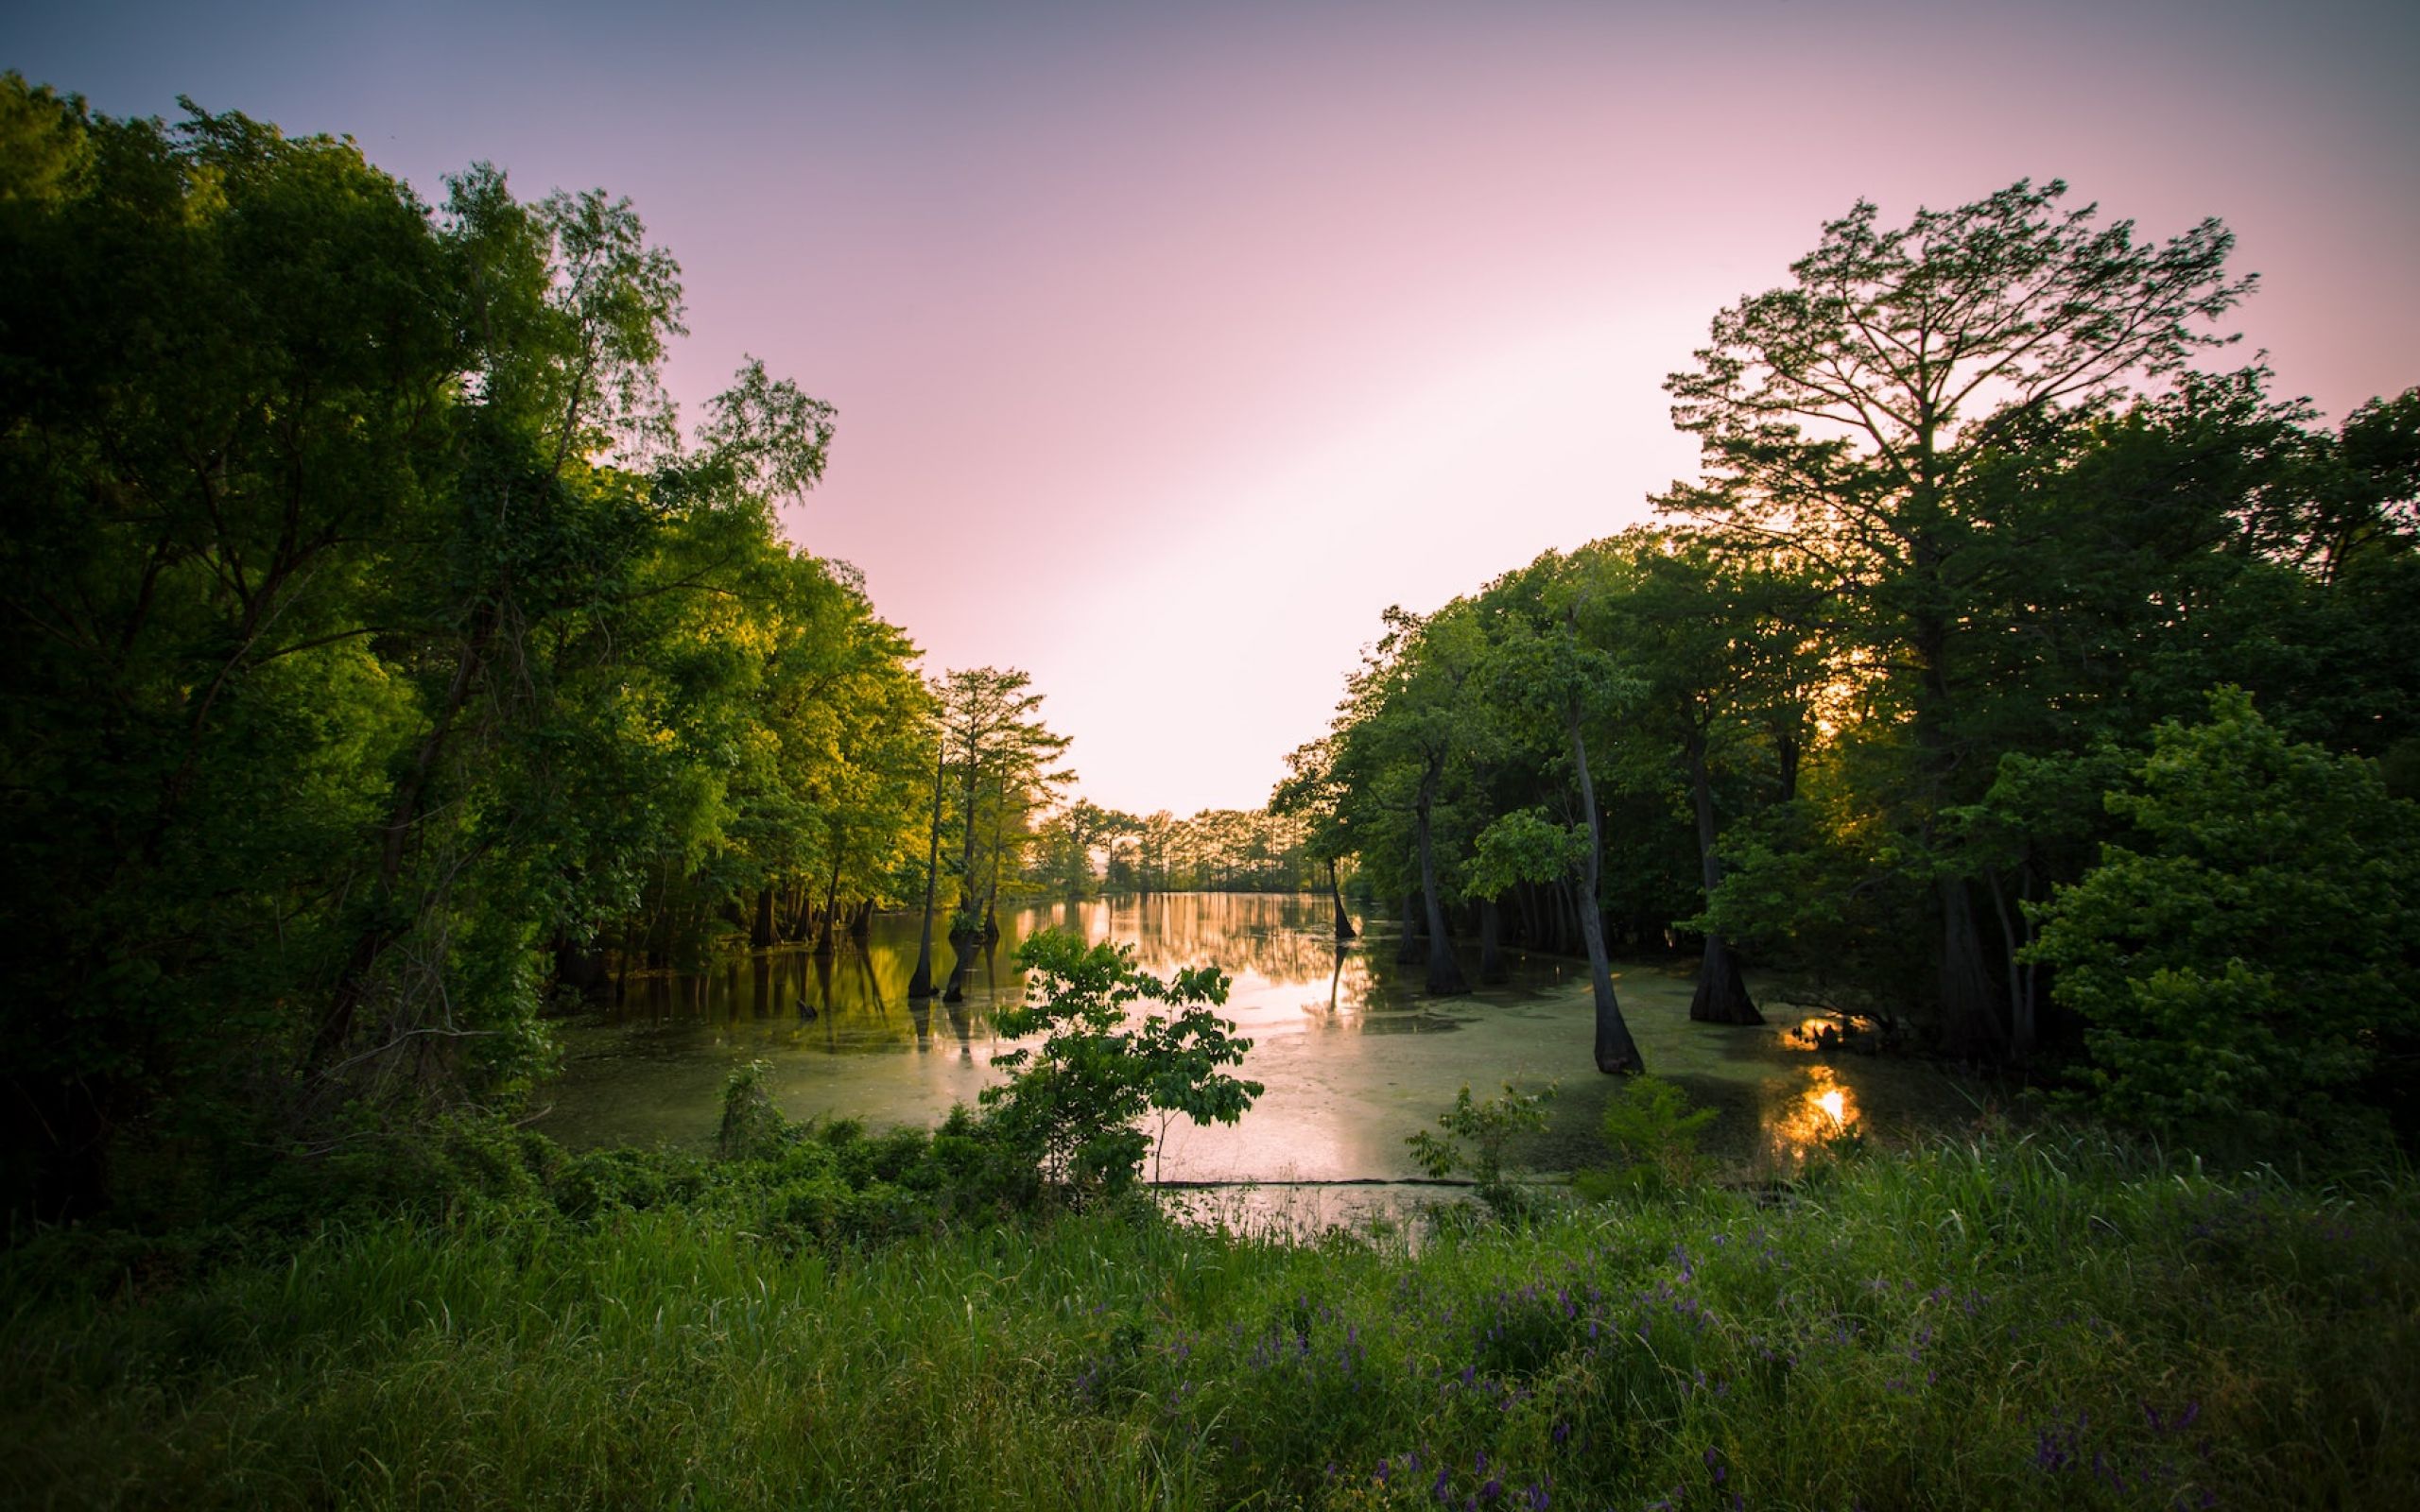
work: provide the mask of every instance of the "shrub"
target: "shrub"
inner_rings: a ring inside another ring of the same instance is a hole
[[[794,1125],[772,1101],[764,1084],[772,1070],[769,1062],[759,1057],[735,1070],[725,1083],[722,1115],[716,1144],[717,1154],[726,1160],[761,1159],[776,1155],[797,1137]]]
[[[1528,1196],[1506,1177],[1506,1154],[1514,1138],[1542,1130],[1547,1120],[1544,1106],[1556,1092],[1552,1084],[1533,1094],[1521,1093],[1508,1081],[1500,1096],[1475,1103],[1467,1084],[1461,1088],[1455,1107],[1438,1118],[1445,1137],[1421,1130],[1406,1139],[1416,1161],[1432,1177],[1443,1179],[1461,1170],[1474,1177],[1478,1195],[1498,1217],[1514,1217],[1528,1210]]]
[[[1605,1106],[1601,1129],[1614,1160],[1612,1166],[1576,1173],[1573,1185],[1591,1200],[1674,1192],[1686,1187],[1703,1175],[1703,1160],[1699,1149],[1699,1136],[1717,1115],[1715,1108],[1689,1109],[1685,1091],[1674,1083],[1651,1075],[1641,1075],[1617,1088]]]
[[[1181,1114],[1198,1124],[1235,1123],[1263,1090],[1261,1084],[1226,1075],[1219,1067],[1240,1064],[1252,1041],[1235,1037],[1233,1023],[1209,1011],[1225,1001],[1229,979],[1215,968],[1187,969],[1165,980],[1135,968],[1129,949],[1107,943],[1087,948],[1067,933],[1045,930],[1023,942],[1017,959],[1031,975],[1025,1005],[995,1016],[1003,1035],[1042,1037],[1039,1045],[1002,1053],[994,1061],[1011,1070],[1010,1081],[979,1094],[998,1135],[1028,1154],[1046,1180],[1073,1194],[1115,1194],[1131,1189],[1155,1142],[1138,1125],[1154,1109],[1163,1133],[1168,1118]],[[1129,1012],[1136,1003],[1167,1005],[1173,1012]]]
[[[2286,740],[2236,688],[2213,692],[2206,724],[2164,724],[2132,784],[2105,798],[2149,839],[2143,850],[2107,845],[2096,868],[2035,911],[2043,928],[2030,957],[2056,968],[2053,997],[2086,1020],[2091,1064],[2079,1073],[2083,1097],[2112,1117],[2157,1128],[2233,1129],[2257,1140],[2342,1133],[2401,1091],[2378,1083],[2380,1069],[2407,1062],[2420,1026],[2420,808],[2389,797],[2372,763]]]

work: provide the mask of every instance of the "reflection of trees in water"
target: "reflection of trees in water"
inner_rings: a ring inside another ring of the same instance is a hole
[[[1322,983],[1334,970],[1332,921],[1322,913],[1323,900],[1294,894],[1183,894],[1116,899],[1035,910],[1031,927],[1068,926],[1080,916],[1086,939],[1113,938],[1137,947],[1137,962],[1147,970],[1163,972],[1185,966],[1215,965],[1236,976],[1249,971],[1276,983]]]
[[[1004,938],[974,960],[962,1005],[908,1005],[903,991],[913,962],[915,919],[878,921],[867,949],[847,945],[821,959],[804,948],[733,958],[694,976],[633,976],[623,1017],[664,1029],[649,1054],[672,1060],[687,1054],[827,1057],[826,1070],[893,1098],[953,1061],[985,1066],[993,1047],[990,1014],[1022,991],[1013,952],[1028,931],[1048,925],[1081,929],[1086,938],[1139,941],[1138,957],[1152,971],[1210,963],[1267,984],[1231,1011],[1252,1033],[1301,1031],[1343,1040],[1365,1035],[1458,1033],[1454,1074],[1483,1084],[1513,1057],[1482,1006],[1442,1014],[1421,992],[1421,969],[1394,967],[1385,944],[1335,949],[1322,900],[1225,894],[1035,905],[1002,918]],[[1777,1033],[1746,1038],[1685,1023],[1686,988],[1642,995],[1639,1021],[1670,1047],[1664,1063],[1696,1104],[1722,1109],[1706,1145],[1725,1170],[1789,1171],[1826,1140],[1849,1128],[1940,1128],[1963,1117],[1967,1103],[1932,1067],[1879,1057],[1819,1057]],[[1322,1075],[1344,1087],[1396,1074],[1397,1058],[1387,1048],[1337,1061]],[[1574,1095],[1575,1138],[1589,1146],[1573,1160],[1595,1159],[1595,1125]],[[1539,963],[1534,984],[1549,988],[1547,963]],[[1584,1034],[1571,1041],[1584,1067]]]
[[[987,1034],[992,1006],[1014,1002],[1023,983],[1014,966],[1014,949],[1028,935],[1049,926],[1076,931],[1090,942],[1111,939],[1135,947],[1138,964],[1155,972],[1213,964],[1236,977],[1250,973],[1282,988],[1299,986],[1329,1007],[1348,1012],[1370,999],[1387,981],[1358,949],[1338,955],[1323,899],[1297,895],[1183,894],[1032,904],[1002,918],[1003,938],[970,962],[969,993],[947,1013],[947,1028],[964,1049]],[[935,1030],[931,1014],[911,1012],[905,993],[915,957],[914,919],[878,919],[868,942],[819,957],[804,947],[733,958],[697,973],[662,973],[634,977],[616,1017],[663,1022],[759,1021],[777,1038],[782,1024],[812,1023],[818,1032],[804,1043],[869,1049],[925,1043]]]

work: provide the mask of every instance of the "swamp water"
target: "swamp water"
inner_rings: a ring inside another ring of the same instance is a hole
[[[960,1005],[906,1000],[918,940],[914,916],[876,919],[868,942],[846,942],[829,958],[797,947],[734,958],[702,974],[634,976],[626,1001],[602,1017],[563,1024],[564,1074],[546,1090],[539,1126],[572,1145],[711,1143],[726,1076],[752,1058],[770,1062],[768,1091],[792,1117],[857,1118],[875,1127],[929,1124],[996,1080],[992,1014],[1022,992],[1014,947],[1028,933],[1052,926],[1133,946],[1138,965],[1162,975],[1185,965],[1217,964],[1234,979],[1223,1011],[1254,1044],[1240,1073],[1267,1089],[1236,1126],[1167,1125],[1158,1176],[1171,1181],[1263,1183],[1262,1209],[1289,1183],[1398,1182],[1416,1176],[1404,1138],[1433,1124],[1465,1083],[1485,1096],[1511,1079],[1527,1091],[1558,1081],[1547,1131],[1520,1154],[1535,1169],[1565,1170],[1601,1159],[1597,1132],[1604,1101],[1619,1083],[1592,1068],[1592,1006],[1583,962],[1511,952],[1512,981],[1452,999],[1422,995],[1423,967],[1397,965],[1387,927],[1339,949],[1324,896],[1183,894],[1032,906],[1001,916],[1002,939],[975,958]],[[1851,1127],[1889,1137],[1965,1124],[1978,1110],[1973,1095],[1927,1063],[1814,1050],[1799,1031],[1807,1015],[1761,997],[1770,1026],[1744,1029],[1688,1022],[1694,961],[1616,964],[1616,990],[1649,1068],[1720,1112],[1703,1145],[1740,1175],[1784,1170],[1812,1146]],[[1402,1189],[1308,1187],[1279,1204],[1288,1217],[1313,1225],[1404,1194]],[[935,941],[936,977],[945,979],[953,953]]]

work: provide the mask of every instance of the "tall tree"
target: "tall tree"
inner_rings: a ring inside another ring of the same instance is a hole
[[[2130,221],[2098,226],[2096,207],[2060,211],[2066,185],[2020,182],[1969,206],[1919,213],[1903,228],[1882,229],[1869,202],[1825,227],[1818,249],[1792,265],[1793,283],[1720,312],[1694,369],[1669,377],[1675,424],[1701,437],[1705,476],[1663,502],[1734,535],[1782,544],[1825,565],[1865,609],[1873,666],[1903,686],[1917,759],[1902,818],[1919,853],[1934,852],[1939,814],[1979,779],[1958,733],[1960,652],[1968,619],[1959,593],[1959,554],[1988,524],[1981,475],[2010,438],[2063,415],[2090,416],[2225,338],[2204,331],[2253,287],[2223,269],[2232,238],[2214,219],[2163,244],[2137,243]],[[1966,876],[1946,864],[1934,867],[1939,1010],[1945,1043],[1962,1054],[1993,1054],[2007,1043]]]
[[[1354,939],[1357,933],[1341,901],[1338,879],[1338,862],[1356,849],[1347,804],[1348,792],[1336,771],[1336,736],[1332,735],[1299,747],[1288,756],[1288,776],[1274,788],[1269,805],[1270,813],[1298,819],[1306,825],[1305,842],[1311,855],[1323,863],[1336,939],[1340,943]]]
[[[1509,611],[1494,621],[1495,643],[1483,669],[1483,682],[1495,696],[1495,717],[1562,744],[1569,758],[1568,780],[1576,791],[1578,824],[1565,827],[1577,844],[1579,921],[1591,981],[1594,1014],[1594,1061],[1603,1074],[1636,1074],[1646,1068],[1614,989],[1601,901],[1605,837],[1588,736],[1589,726],[1634,703],[1639,691],[1636,680],[1582,633],[1580,626],[1604,587],[1551,554],[1495,586]],[[1542,820],[1516,810],[1483,833],[1482,857],[1503,880],[1542,880],[1556,874],[1550,862],[1572,849],[1555,842]]]
[[[1412,863],[1408,883],[1417,882],[1426,926],[1426,987],[1433,995],[1456,995],[1470,990],[1453,951],[1445,914],[1438,840],[1441,815],[1474,733],[1462,690],[1485,647],[1477,625],[1457,605],[1425,618],[1392,607],[1386,612],[1387,630],[1356,678],[1340,717],[1351,765],[1372,772],[1378,787],[1397,795],[1392,805],[1409,816]]]
[[[978,809],[987,793],[1003,801],[1023,784],[1046,786],[1071,781],[1074,775],[1054,765],[1070,742],[1046,729],[1037,713],[1044,696],[1031,691],[1028,673],[986,667],[951,672],[937,690],[942,748],[936,770],[931,845],[937,868],[928,869],[918,969],[911,981],[910,997],[931,995],[930,941],[935,912],[944,767],[955,768],[959,781],[959,853],[956,872],[959,899],[948,934],[957,956],[947,992],[959,994],[982,925],[977,908],[977,849],[984,828]]]
[[[0,194],[0,594],[23,645],[0,671],[0,733],[12,798],[0,836],[8,915],[54,940],[0,1032],[12,1130],[9,1202],[53,1212],[105,1195],[107,1151],[138,1139],[173,1146],[177,1170],[345,1137],[427,1104],[513,1095],[544,1060],[537,1012],[547,971],[632,902],[644,875],[727,842],[733,765],[697,735],[777,726],[716,618],[788,623],[755,585],[778,578],[828,605],[828,578],[777,541],[774,503],[815,481],[830,412],[752,363],[684,447],[657,381],[665,339],[680,327],[678,271],[625,204],[596,193],[522,203],[491,167],[458,175],[437,214],[344,143],[194,110],[182,124],[106,120],[9,76],[0,93],[12,146]]]

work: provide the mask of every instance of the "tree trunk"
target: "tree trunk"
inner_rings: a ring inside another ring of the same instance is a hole
[[[1589,963],[1595,1007],[1595,1062],[1600,1074],[1635,1075],[1646,1070],[1616,998],[1604,940],[1599,897],[1601,829],[1577,705],[1567,710],[1567,725],[1588,832],[1582,897],[1576,900],[1582,938]]]
[[[1691,1003],[1689,1018],[1695,1022],[1739,1025],[1761,1025],[1766,1022],[1750,998],[1735,954],[1718,929],[1705,934],[1701,970]],[[1721,881],[1721,869],[1703,730],[1693,727],[1685,738],[1685,748],[1691,783],[1703,889],[1708,907]]]
[[[958,1004],[965,1001],[965,972],[976,964],[976,953],[982,945],[982,927],[976,924],[976,811],[969,807],[965,816],[966,853],[969,868],[958,896],[965,900],[952,922],[948,947],[959,956],[949,964],[949,986],[942,988],[942,1003]],[[993,826],[993,885],[999,886],[999,819]],[[1007,789],[1002,789],[1002,813],[1007,810]],[[968,794],[973,794],[973,783],[968,783]]]
[[[963,1003],[965,983],[977,950],[997,937],[996,927],[991,918],[992,900],[995,899],[1005,821],[1005,779],[1000,785],[999,805],[995,812],[995,830],[990,861],[990,885],[978,913],[970,871],[962,894],[966,902],[950,939],[956,957],[943,995],[944,1003],[954,1005]],[[967,820],[971,837],[974,820],[971,810]],[[973,852],[971,842],[968,852],[971,868]]]
[[[1470,989],[1454,955],[1438,891],[1432,844],[1430,815],[1438,762],[1432,761],[1430,772],[1421,790],[1416,812],[1416,830],[1425,905],[1428,931],[1426,988],[1431,995],[1443,996],[1466,994]]]
[[[959,880],[959,902],[952,920],[949,934],[954,949],[959,947],[961,935],[971,933],[973,926],[977,808],[979,776],[973,741],[969,740],[967,773],[964,785],[964,834]]]
[[[1794,719],[1787,728],[1777,722],[1772,732],[1778,765],[1778,799],[1786,803],[1795,800],[1798,791],[1799,771],[1802,758],[1802,745]]]
[[[1483,984],[1499,984],[1509,980],[1510,973],[1501,951],[1501,920],[1496,900],[1490,898],[1481,901],[1479,928],[1480,943],[1479,977]]]
[[[583,1000],[593,1004],[604,1001],[609,988],[610,979],[602,954],[593,946],[583,947],[574,941],[566,932],[558,932],[553,943],[554,977],[557,984],[576,990]]]
[[[985,947],[996,944],[1000,933],[996,922],[995,908],[1005,833],[1005,787],[1003,783],[1000,807],[995,816],[995,827],[988,885],[983,904],[979,940]]]
[[[421,804],[449,734],[474,686],[496,622],[493,606],[479,610],[472,636],[461,648],[446,697],[418,750],[414,765],[395,793],[384,830],[380,865],[368,915],[372,921],[359,933],[315,1033],[305,1066],[315,1073],[332,1061],[349,1038],[373,966],[401,932],[389,919],[394,891],[401,875],[407,838],[420,820]]]
[[[906,994],[912,1001],[929,998],[933,994],[932,967],[933,924],[936,905],[942,804],[946,757],[945,740],[937,752],[926,877],[918,957]]]
[[[1939,961],[1940,1022],[1943,1047],[1949,1055],[1969,1059],[1995,1059],[2006,1051],[2006,1029],[1996,1009],[1995,993],[1965,879],[1943,873],[1935,881],[1942,930]],[[1910,640],[1923,672],[1912,731],[1923,757],[1928,801],[1936,808],[1947,800],[1949,782],[1960,762],[1945,722],[1952,701],[1946,667],[1949,621],[1928,614],[1914,617]],[[1920,537],[1911,551],[1921,580],[1937,583],[1941,571],[1939,550]],[[1924,836],[1927,852],[1934,852],[1935,838],[1928,819]],[[1918,497],[1929,497],[1929,472]]]
[[[1394,958],[1398,965],[1415,964],[1423,959],[1416,911],[1419,906],[1416,889],[1408,887],[1402,895],[1402,928]]]
[[[1327,874],[1333,910],[1335,937],[1340,943],[1356,938],[1356,932],[1342,903],[1339,887],[1336,861],[1332,856],[1327,863]]]
[[[814,952],[819,958],[829,958],[835,950],[837,898],[841,870],[841,862],[836,858],[829,880]]]
[[[1996,868],[1986,870],[1985,878],[2003,934],[2011,1013],[2010,1056],[2013,1063],[2023,1067],[2031,1058],[2036,1042],[2036,1022],[2029,976],[2017,956],[2026,943],[2028,927],[2009,906]],[[2020,864],[2020,882],[2024,874]]]
[[[1943,1045],[1947,1054],[1965,1059],[1995,1059],[2006,1050],[2006,1034],[1996,1011],[1993,989],[1965,880],[1945,876],[1936,884],[1944,919],[1940,982]]]
[[[776,943],[777,937],[774,921],[774,890],[769,883],[758,889],[753,922],[751,933],[751,948],[757,951],[769,950]]]

